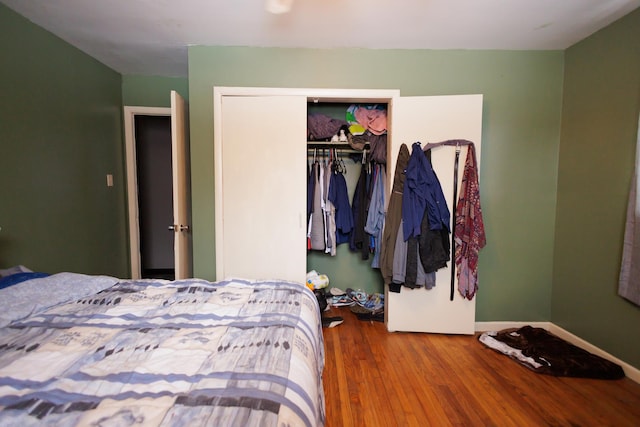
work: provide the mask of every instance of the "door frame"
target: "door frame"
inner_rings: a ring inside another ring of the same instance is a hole
[[[126,190],[128,210],[129,243],[130,265],[130,274],[132,279],[141,279],[140,237],[138,195],[137,170],[137,162],[135,145],[135,116],[139,115],[150,116],[164,116],[171,117],[171,108],[161,107],[124,106],[124,117],[126,172],[127,190]]]
[[[305,96],[308,102],[343,102],[366,103],[386,103],[392,106],[393,99],[400,96],[400,89],[336,89],[314,88],[278,88],[256,87],[235,87],[213,86],[214,159],[214,208],[215,252],[216,280],[221,280],[225,277],[224,266],[224,242],[222,208],[223,191],[222,136],[222,97],[227,96]]]

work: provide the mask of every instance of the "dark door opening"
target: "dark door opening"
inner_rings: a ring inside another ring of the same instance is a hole
[[[171,118],[167,116],[155,116],[135,115],[135,122],[136,164],[138,189],[138,207],[140,240],[141,278],[156,278],[174,280],[175,276],[174,241],[174,233],[167,228],[173,224],[173,210],[171,146]]]

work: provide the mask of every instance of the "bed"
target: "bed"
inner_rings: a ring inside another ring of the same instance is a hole
[[[227,280],[215,283],[196,279],[176,281],[154,280],[121,280],[106,276],[91,276],[72,273],[60,273],[23,282],[0,290],[0,425],[181,426],[323,426],[325,421],[322,379],[324,352],[319,308],[314,295],[302,284],[272,281]]]

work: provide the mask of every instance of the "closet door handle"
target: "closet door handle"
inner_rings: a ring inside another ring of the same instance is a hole
[[[176,231],[176,226],[174,225],[169,225],[168,228],[169,231]]]

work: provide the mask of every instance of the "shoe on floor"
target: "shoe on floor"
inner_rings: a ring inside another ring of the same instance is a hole
[[[339,296],[344,295],[347,293],[339,288],[333,287],[329,290],[330,294],[334,296]]]
[[[340,325],[344,321],[342,317],[338,316],[334,317],[323,317],[322,320],[322,326],[325,328],[331,328]]]

